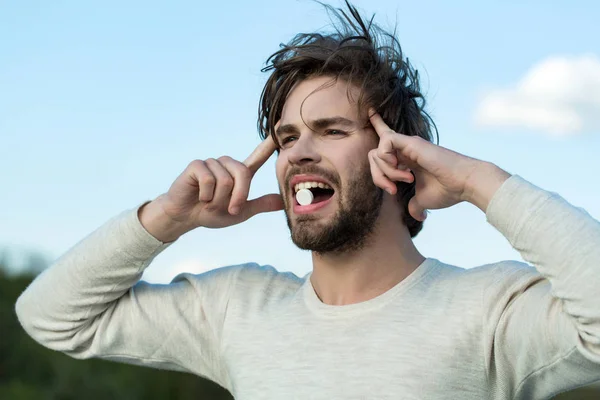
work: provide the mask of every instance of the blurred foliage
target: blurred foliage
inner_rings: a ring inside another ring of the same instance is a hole
[[[32,272],[27,275],[7,275],[0,264],[0,400],[76,400],[81,399],[96,400],[113,399],[117,400],[158,399],[233,399],[227,391],[210,381],[188,374],[154,369],[101,360],[75,360],[61,353],[44,348],[28,336],[19,324],[14,309],[15,301],[35,276]],[[600,389],[584,388],[555,397],[555,400],[600,400]],[[39,266],[35,265],[30,271],[39,271]]]
[[[14,309],[17,298],[32,280],[34,275],[20,276],[6,275],[0,265],[0,400],[73,400],[86,399],[90,400],[121,399],[133,400],[142,399],[232,399],[227,391],[212,382],[190,374],[160,370],[102,360],[76,360],[61,353],[44,348],[28,336],[19,324]]]

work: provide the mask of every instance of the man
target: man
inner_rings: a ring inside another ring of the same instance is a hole
[[[363,19],[349,4],[349,15],[340,11],[341,28],[333,35],[299,35],[269,60],[272,73],[261,96],[260,127],[264,140],[243,163],[227,157],[192,161],[164,195],[115,217],[72,248],[30,285],[17,301],[16,310],[24,329],[41,344],[76,358],[100,358],[194,373],[217,382],[239,399],[398,399],[543,399],[600,378],[600,224],[582,210],[488,162],[467,157],[431,143],[431,125],[424,111],[417,76],[403,57],[396,40]],[[168,285],[153,285],[139,280],[145,267],[177,238],[195,228],[220,228],[240,223],[257,214],[284,209],[294,244],[312,251],[313,271],[304,278],[253,263],[217,269],[200,275],[181,274]],[[481,209],[488,219],[533,266],[509,260],[467,270],[421,255],[412,240],[422,227],[428,209],[443,209],[465,201]],[[252,175],[276,151],[276,173],[281,193],[247,200]],[[296,200],[296,191],[310,189],[313,202],[303,206]]]

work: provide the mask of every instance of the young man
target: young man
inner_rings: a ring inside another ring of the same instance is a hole
[[[397,42],[361,18],[349,5],[350,14],[334,36],[300,35],[269,60],[272,72],[261,98],[260,127],[264,140],[243,163],[227,157],[192,161],[164,195],[115,217],[83,240],[40,275],[20,297],[15,308],[25,330],[41,344],[76,358],[100,358],[194,373],[217,382],[239,399],[378,399],[382,398],[425,399],[543,399],[600,378],[600,224],[586,212],[492,164],[459,154],[433,144],[416,74],[403,59]],[[153,285],[139,280],[151,260],[184,233],[199,227],[220,228],[240,223],[257,214],[284,209],[293,240],[300,248],[312,250],[313,272],[303,278],[252,263],[213,270],[201,275],[181,274],[168,285]],[[411,240],[421,230],[427,209],[443,209],[466,200],[485,212],[487,218],[533,266],[507,261],[467,270],[421,255]],[[276,172],[281,192],[247,201],[252,174],[276,151]],[[312,192],[312,204],[299,205],[295,192],[307,189]]]

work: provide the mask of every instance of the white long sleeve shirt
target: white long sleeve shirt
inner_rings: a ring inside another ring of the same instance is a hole
[[[504,235],[530,265],[514,261],[504,261],[466,270],[428,257],[411,275],[380,296],[354,305],[330,306],[320,302],[308,278],[251,263],[221,268],[202,274],[180,274],[169,284],[150,284],[139,279],[154,257],[168,247],[149,234],[138,221],[137,208],[121,213],[77,244],[34,280],[17,301],[16,312],[25,330],[42,345],[80,359],[96,357],[152,367],[190,372],[214,380],[241,400],[270,399],[542,399],[600,379],[600,223],[559,196],[543,190],[514,175],[497,190],[486,212],[487,220]]]

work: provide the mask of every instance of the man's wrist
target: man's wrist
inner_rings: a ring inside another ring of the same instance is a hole
[[[141,224],[145,230],[158,240],[164,243],[174,242],[176,240],[182,235],[192,229],[190,229],[179,222],[175,221],[165,213],[161,203],[162,196],[160,196],[152,201],[143,205],[138,211],[138,217]]]
[[[478,160],[478,164],[465,183],[464,200],[476,206],[485,213],[491,200],[497,191],[502,185],[512,175],[492,163]]]

